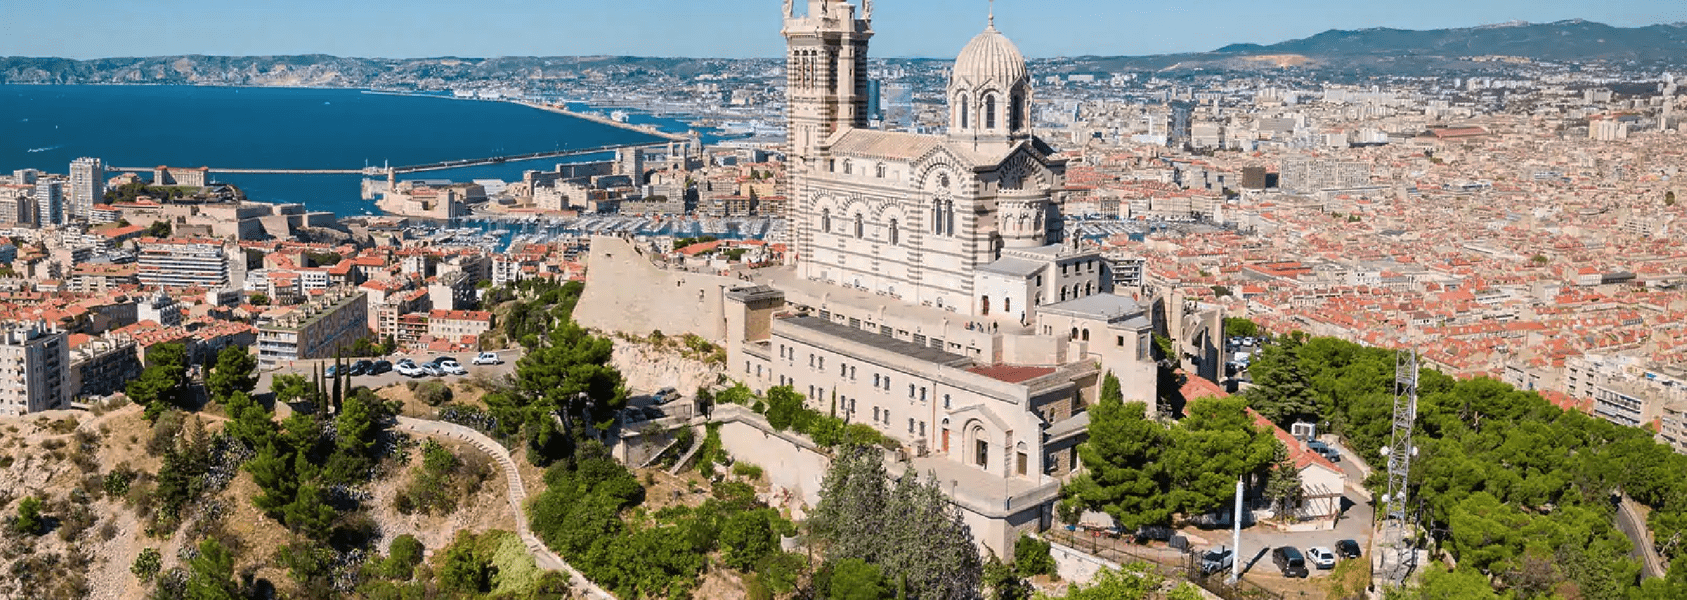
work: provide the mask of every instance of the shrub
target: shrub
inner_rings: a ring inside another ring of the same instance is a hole
[[[414,390],[415,395],[418,400],[430,406],[439,406],[451,402],[453,395],[452,390],[442,382],[433,381],[419,383]]]
[[[20,533],[30,535],[38,535],[42,533],[44,524],[41,519],[41,510],[42,502],[38,497],[31,496],[23,499],[19,504],[17,517],[13,522],[13,529]]]
[[[1036,539],[1022,533],[1015,545],[1014,552],[1014,568],[1021,576],[1026,577],[1037,575],[1051,575],[1055,573],[1056,565],[1050,553],[1051,546],[1048,542]]]
[[[143,583],[149,582],[160,572],[162,564],[162,556],[159,549],[149,547],[142,550],[131,565],[131,572]]]
[[[759,481],[763,474],[763,469],[756,465],[745,462],[738,462],[733,467],[733,472],[737,475],[753,480]]]

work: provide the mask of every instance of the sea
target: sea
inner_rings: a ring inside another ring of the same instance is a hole
[[[390,164],[401,166],[627,143],[663,142],[655,136],[506,102],[456,99],[449,96],[395,95],[347,89],[250,88],[182,86],[64,86],[0,85],[0,173],[27,168],[65,174],[72,159],[97,156],[111,166],[150,168],[154,166],[281,169],[353,169]],[[373,202],[362,199],[360,175],[212,174],[213,181],[238,185],[253,202],[304,203],[309,210],[331,212],[341,217],[378,214]],[[536,160],[402,175],[399,179],[498,179],[517,182],[526,170],[548,170],[558,163],[607,158],[603,155]],[[659,130],[682,133],[692,128],[678,120],[634,113],[628,122],[655,125]],[[588,105],[570,104],[572,110],[592,110]],[[717,138],[710,132],[702,132],[705,143]]]

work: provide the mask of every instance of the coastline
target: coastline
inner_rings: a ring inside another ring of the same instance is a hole
[[[564,105],[547,104],[542,102],[512,99],[465,98],[452,95],[438,95],[418,93],[361,89],[364,94],[432,98],[463,101],[507,103],[554,113],[596,123],[663,138],[673,142],[686,142],[690,139],[687,135],[665,132],[652,125],[639,125],[618,121],[595,114],[570,110]],[[694,127],[689,121],[681,121]]]

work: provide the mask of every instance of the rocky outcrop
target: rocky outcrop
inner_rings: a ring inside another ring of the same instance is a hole
[[[672,387],[688,396],[700,386],[715,385],[724,373],[724,368],[683,356],[679,350],[671,347],[659,348],[648,344],[616,339],[613,357],[614,365],[621,371],[629,390],[648,393],[667,387]]]

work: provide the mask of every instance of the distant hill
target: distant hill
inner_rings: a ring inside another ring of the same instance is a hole
[[[1500,56],[1559,62],[1606,62],[1687,65],[1687,23],[1663,24],[1632,28],[1622,28],[1581,20],[1539,24],[1519,22],[1468,28],[1418,31],[1382,28],[1358,30],[1331,30],[1306,38],[1266,45],[1250,43],[1231,44],[1210,52],[1133,57],[1083,57],[1055,67],[1056,72],[1113,72],[1135,70],[1261,70],[1288,66],[1331,71],[1380,72],[1406,75],[1483,69],[1482,63],[1471,63],[1470,58]]]
[[[1035,60],[1038,73],[1101,73],[1131,71],[1259,71],[1294,67],[1328,72],[1415,75],[1489,69],[1493,65],[1468,61],[1472,57],[1505,56],[1557,62],[1607,62],[1687,65],[1687,22],[1622,29],[1581,19],[1542,24],[1514,23],[1468,28],[1419,31],[1393,29],[1331,30],[1306,38],[1266,45],[1247,43],[1231,44],[1210,52],[1133,57],[1105,56]],[[57,58],[0,57],[0,83],[67,84],[144,84],[358,87],[445,89],[465,83],[574,78],[587,71],[610,76],[664,74],[687,76],[728,72],[731,59],[612,57],[531,57],[382,59],[337,57],[323,55],[232,57],[186,56],[76,60]],[[776,69],[781,60],[759,59]],[[890,62],[912,62],[926,59],[894,59]]]
[[[1664,24],[1633,28],[1621,28],[1583,20],[1571,20],[1544,24],[1514,23],[1468,28],[1419,31],[1379,28],[1352,31],[1331,30],[1307,38],[1268,45],[1238,44],[1218,49],[1217,54],[1299,54],[1317,58],[1371,56],[1401,56],[1422,55],[1455,58],[1501,55],[1552,61],[1687,61],[1687,24]]]

